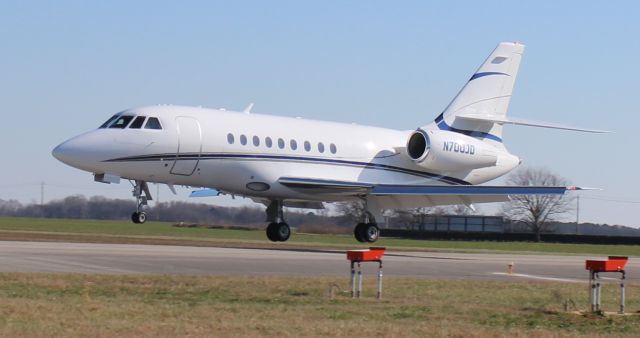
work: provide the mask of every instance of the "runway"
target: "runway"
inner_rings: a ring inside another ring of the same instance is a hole
[[[313,276],[348,276],[349,267],[344,251],[324,250],[255,249],[119,244],[94,244],[76,243],[0,241],[0,272],[42,272],[65,273],[206,275],[266,275]],[[588,273],[584,268],[584,259],[604,259],[599,256],[570,256],[533,254],[527,255],[472,253],[412,252],[389,251],[384,258],[384,276],[436,279],[505,280],[538,280],[572,282],[586,282]],[[627,282],[640,282],[640,259],[631,259],[627,266]],[[365,273],[373,274],[377,267],[373,264],[363,264]],[[507,264],[514,262],[514,274],[506,275]]]

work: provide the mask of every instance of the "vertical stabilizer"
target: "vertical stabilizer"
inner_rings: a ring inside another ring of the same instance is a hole
[[[492,142],[502,142],[502,125],[489,121],[484,121],[480,119],[473,120],[455,117],[467,115],[504,118],[506,116],[519,67],[525,46],[516,42],[502,42],[495,49],[469,80],[458,94],[442,113],[436,119],[434,123],[424,128],[449,130],[458,132]]]

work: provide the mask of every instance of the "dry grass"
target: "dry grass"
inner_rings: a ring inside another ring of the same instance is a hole
[[[560,283],[441,281],[395,278],[386,280],[384,300],[378,301],[373,298],[373,278],[365,279],[365,299],[353,300],[340,290],[331,300],[328,290],[333,283],[346,288],[347,278],[228,277],[78,275],[74,274],[0,274],[0,336],[86,336],[97,337],[110,336],[346,336],[353,337],[376,336],[402,337],[413,336],[484,337],[626,336],[631,337],[640,335],[640,316],[617,317],[583,316],[565,313],[562,306],[566,299],[573,299],[581,307],[586,307],[586,286]],[[640,286],[629,286],[629,310],[640,310],[640,302],[635,295],[640,294]],[[607,287],[604,295],[605,307],[615,309],[614,287]]]

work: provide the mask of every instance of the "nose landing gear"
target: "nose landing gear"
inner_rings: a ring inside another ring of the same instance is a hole
[[[136,210],[131,216],[133,223],[140,224],[145,223],[147,218],[146,213],[141,209],[148,204],[147,202],[152,199],[147,183],[143,181],[136,180],[134,186],[133,191],[133,195],[136,199]]]
[[[146,221],[146,214],[145,212],[141,212],[135,211],[137,212],[132,213],[131,218],[133,222],[133,223],[140,224],[145,223]]]

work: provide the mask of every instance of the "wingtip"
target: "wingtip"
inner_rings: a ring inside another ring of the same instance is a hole
[[[568,191],[593,191],[593,190],[597,191],[601,191],[603,190],[602,188],[588,187],[582,187],[570,186],[565,188]]]

